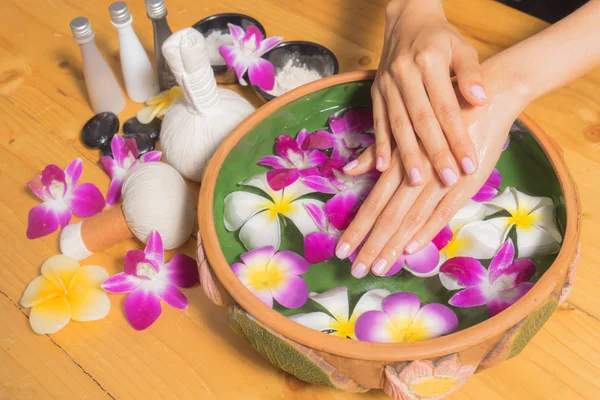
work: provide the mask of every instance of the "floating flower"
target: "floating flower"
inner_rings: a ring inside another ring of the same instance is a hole
[[[55,333],[69,323],[71,319],[77,321],[91,321],[104,318],[110,310],[110,302],[106,294],[101,288],[101,284],[108,276],[106,270],[100,266],[90,265],[82,266],[74,259],[62,254],[51,257],[45,261],[41,268],[41,276],[36,277],[27,287],[20,301],[21,306],[31,308],[29,318],[32,329],[39,334],[48,334]]]
[[[275,249],[270,246],[255,249],[241,255],[241,263],[234,263],[231,267],[234,273],[247,288],[261,301],[269,307],[273,308],[273,299],[286,308],[298,308],[304,305],[308,298],[308,288],[306,283],[299,275],[307,272],[309,265],[307,261],[296,253],[286,250],[275,253]]]
[[[355,107],[347,109],[341,116],[335,116],[330,117],[329,122],[331,133],[324,130],[317,131],[309,136],[308,148],[315,149],[333,149],[332,158],[343,160],[345,162],[352,156],[358,152],[374,143],[373,136],[365,133],[373,129],[373,113],[371,108],[367,107]]]
[[[139,151],[135,139],[125,139],[119,135],[114,135],[111,141],[111,146],[113,157],[107,156],[100,157],[100,163],[111,179],[107,195],[107,205],[111,206],[120,202],[123,182],[128,172],[142,162],[159,162],[162,154],[160,151],[150,151],[139,157]]]
[[[274,168],[274,169],[267,172],[267,182],[273,190],[280,190],[294,183],[300,176],[321,175],[316,167],[328,160],[328,157],[323,153],[317,150],[306,150],[301,147],[303,143],[309,135],[308,131],[304,129],[298,133],[296,140],[289,135],[281,135],[276,139],[275,150],[278,156],[264,156],[256,163]]]
[[[383,299],[390,294],[389,291],[382,289],[376,289],[365,292],[355,306],[351,315],[350,313],[348,291],[347,287],[337,287],[319,294],[313,293],[308,297],[319,304],[326,309],[327,313],[323,312],[317,312],[297,314],[290,317],[294,321],[308,327],[328,334],[345,338],[356,339],[355,328],[355,324],[358,318],[365,312],[375,310],[381,310],[381,304]]]
[[[149,236],[145,250],[129,250],[124,259],[124,272],[116,274],[105,280],[102,286],[105,290],[111,293],[130,293],[125,300],[124,306],[127,319],[136,330],[143,330],[150,326],[160,315],[162,311],[160,298],[174,308],[185,309],[188,305],[188,300],[178,288],[189,288],[199,283],[199,276],[196,262],[189,256],[182,254],[176,255],[165,265],[163,243],[159,232],[153,231]]]
[[[299,198],[314,191],[298,181],[279,191],[273,191],[267,182],[266,173],[255,176],[240,184],[257,188],[268,194],[268,198],[248,192],[236,191],[226,196],[224,203],[224,223],[227,230],[234,231],[240,229],[239,237],[243,244],[250,250],[271,245],[276,251],[280,244],[281,236],[281,217],[285,217],[292,221],[301,233],[305,236],[312,232],[318,231],[317,226],[306,210],[305,204],[323,205],[321,201]]]
[[[275,79],[275,70],[273,64],[262,58],[262,55],[276,46],[284,39],[281,37],[276,37],[264,38],[262,32],[254,25],[248,26],[245,32],[242,27],[232,24],[228,24],[233,41],[233,45],[220,45],[219,52],[226,62],[228,70],[234,69],[240,84],[246,87],[247,83],[243,78],[247,70],[250,83],[266,91],[273,90]]]
[[[515,252],[513,241],[508,239],[492,260],[488,270],[476,259],[469,257],[455,257],[445,262],[440,269],[440,278],[444,286],[449,290],[461,290],[449,299],[449,304],[458,307],[470,307],[486,305],[489,317],[497,314],[507,308],[521,298],[533,287],[534,283],[527,282],[536,273],[536,267],[533,261],[525,259],[514,260]]]
[[[174,105],[180,101],[183,97],[183,92],[181,88],[177,86],[173,86],[172,88],[161,92],[157,95],[151,98],[146,101],[146,107],[137,112],[137,119],[143,124],[148,124],[155,118],[163,118],[173,105]]]
[[[356,335],[359,340],[371,342],[398,343],[411,342],[430,339],[450,333],[457,329],[458,323],[457,317],[451,309],[441,304],[435,303],[427,304],[422,307],[418,296],[412,293],[404,292],[399,292],[388,296],[382,302],[382,311],[368,311],[362,314],[356,322],[355,329]]]
[[[491,174],[488,178],[485,183],[480,189],[471,199],[478,202],[491,201],[498,193],[498,189],[502,181],[502,177],[498,170],[494,169]]]
[[[60,225],[61,229],[70,222],[73,212],[80,217],[89,217],[98,213],[105,207],[105,201],[103,195],[97,187],[90,183],[77,184],[83,169],[81,158],[77,158],[70,163],[64,171],[54,164],[46,166],[40,175],[29,182],[28,186],[37,197],[43,200],[42,204],[31,209],[28,219],[27,238],[34,239],[47,235],[57,230]]]
[[[333,226],[328,220],[322,206],[313,203],[309,203],[304,206],[315,223],[319,231],[310,233],[304,237],[304,255],[306,259],[310,264],[314,264],[326,261],[334,257],[336,244],[340,237],[342,232]]]
[[[531,257],[539,255],[554,254],[559,251],[562,237],[555,224],[553,213],[553,203],[550,198],[529,196],[513,188],[506,188],[503,193],[485,204],[499,211],[505,210],[511,215],[507,217],[503,216],[492,218],[485,222],[499,229],[505,240],[514,225],[516,231],[517,247],[520,257]]]

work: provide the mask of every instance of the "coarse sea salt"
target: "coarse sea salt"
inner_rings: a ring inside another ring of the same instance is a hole
[[[233,45],[233,40],[231,34],[215,30],[210,32],[205,38],[208,51],[209,59],[211,65],[216,66],[221,66],[226,65],[224,58],[220,55],[219,50],[220,45]]]
[[[283,68],[276,71],[275,82],[274,88],[270,91],[266,92],[274,96],[278,96],[305,84],[322,78],[323,77],[318,71],[307,68],[305,65],[300,65],[299,61],[292,58],[287,61]]]

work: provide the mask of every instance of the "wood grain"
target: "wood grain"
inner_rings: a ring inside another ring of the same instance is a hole
[[[263,400],[280,399],[384,399],[381,391],[356,396],[304,384],[269,365],[228,328],[224,312],[210,303],[199,288],[186,290],[191,306],[184,313],[165,306],[159,321],[145,332],[135,332],[127,323],[122,312],[123,296],[111,296],[112,310],[105,320],[86,323],[73,322],[54,336],[37,336],[31,331],[18,302],[26,284],[38,274],[42,261],[58,252],[58,234],[29,242],[25,237],[27,212],[39,202],[26,189],[25,184],[49,162],[63,167],[76,156],[85,160],[82,181],[94,182],[105,193],[110,182],[97,163],[99,152],[85,148],[77,138],[82,125],[92,114],[85,92],[78,46],[71,40],[68,24],[71,18],[81,14],[91,18],[99,47],[122,82],[119,66],[117,36],[108,16],[109,0],[4,0],[0,20],[0,235],[0,398],[36,399],[49,398],[175,398]],[[570,85],[534,102],[526,111],[563,148],[566,161],[580,190],[583,213],[581,259],[573,294],[520,356],[474,377],[451,399],[595,399],[600,391],[600,249],[597,238],[600,203],[600,71],[596,71]],[[385,0],[309,0],[301,2],[266,0],[194,0],[167,0],[171,28],[181,29],[212,13],[227,11],[248,13],[261,21],[269,34],[319,42],[330,48],[339,58],[341,71],[376,68],[381,50]],[[545,23],[488,0],[445,0],[448,17],[485,58],[546,27]],[[112,274],[122,270],[122,257],[128,249],[143,247],[132,239],[85,260],[85,264],[100,264]],[[140,0],[130,3],[136,29],[145,47],[152,52],[152,33]],[[120,116],[122,122],[135,114],[140,106],[130,102]],[[258,106],[259,102],[251,90],[234,87]],[[192,239],[180,250],[194,256],[196,242]]]

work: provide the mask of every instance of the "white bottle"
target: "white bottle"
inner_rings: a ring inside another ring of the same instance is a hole
[[[88,19],[84,17],[77,17],[72,20],[70,24],[74,39],[80,46],[83,62],[84,75],[88,93],[94,113],[107,112],[119,113],[125,108],[125,98],[117,80],[110,67],[99,51],[94,41],[94,33]]]
[[[127,94],[134,102],[144,102],[159,93],[158,81],[148,56],[132,27],[132,18],[127,6],[124,2],[114,2],[109,7],[112,23],[117,28],[118,32],[120,48],[120,58]]]

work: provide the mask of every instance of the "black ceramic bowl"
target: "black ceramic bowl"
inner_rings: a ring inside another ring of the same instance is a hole
[[[262,33],[266,38],[266,32],[262,24],[255,19],[246,15],[234,13],[223,13],[221,14],[216,14],[203,19],[194,24],[193,28],[200,32],[205,38],[214,31],[229,33],[228,23],[240,26],[245,30],[248,26],[255,25]],[[227,65],[211,65],[215,75],[217,82],[225,84],[230,83],[234,83],[237,81],[234,70],[227,71]]]
[[[330,50],[319,44],[305,41],[291,41],[282,43],[263,55],[263,57],[274,65],[276,75],[286,64],[292,58],[294,66],[303,66],[309,69],[318,71],[323,78],[339,73],[339,65],[336,57]],[[267,102],[277,97],[253,85],[254,89],[259,96]]]

